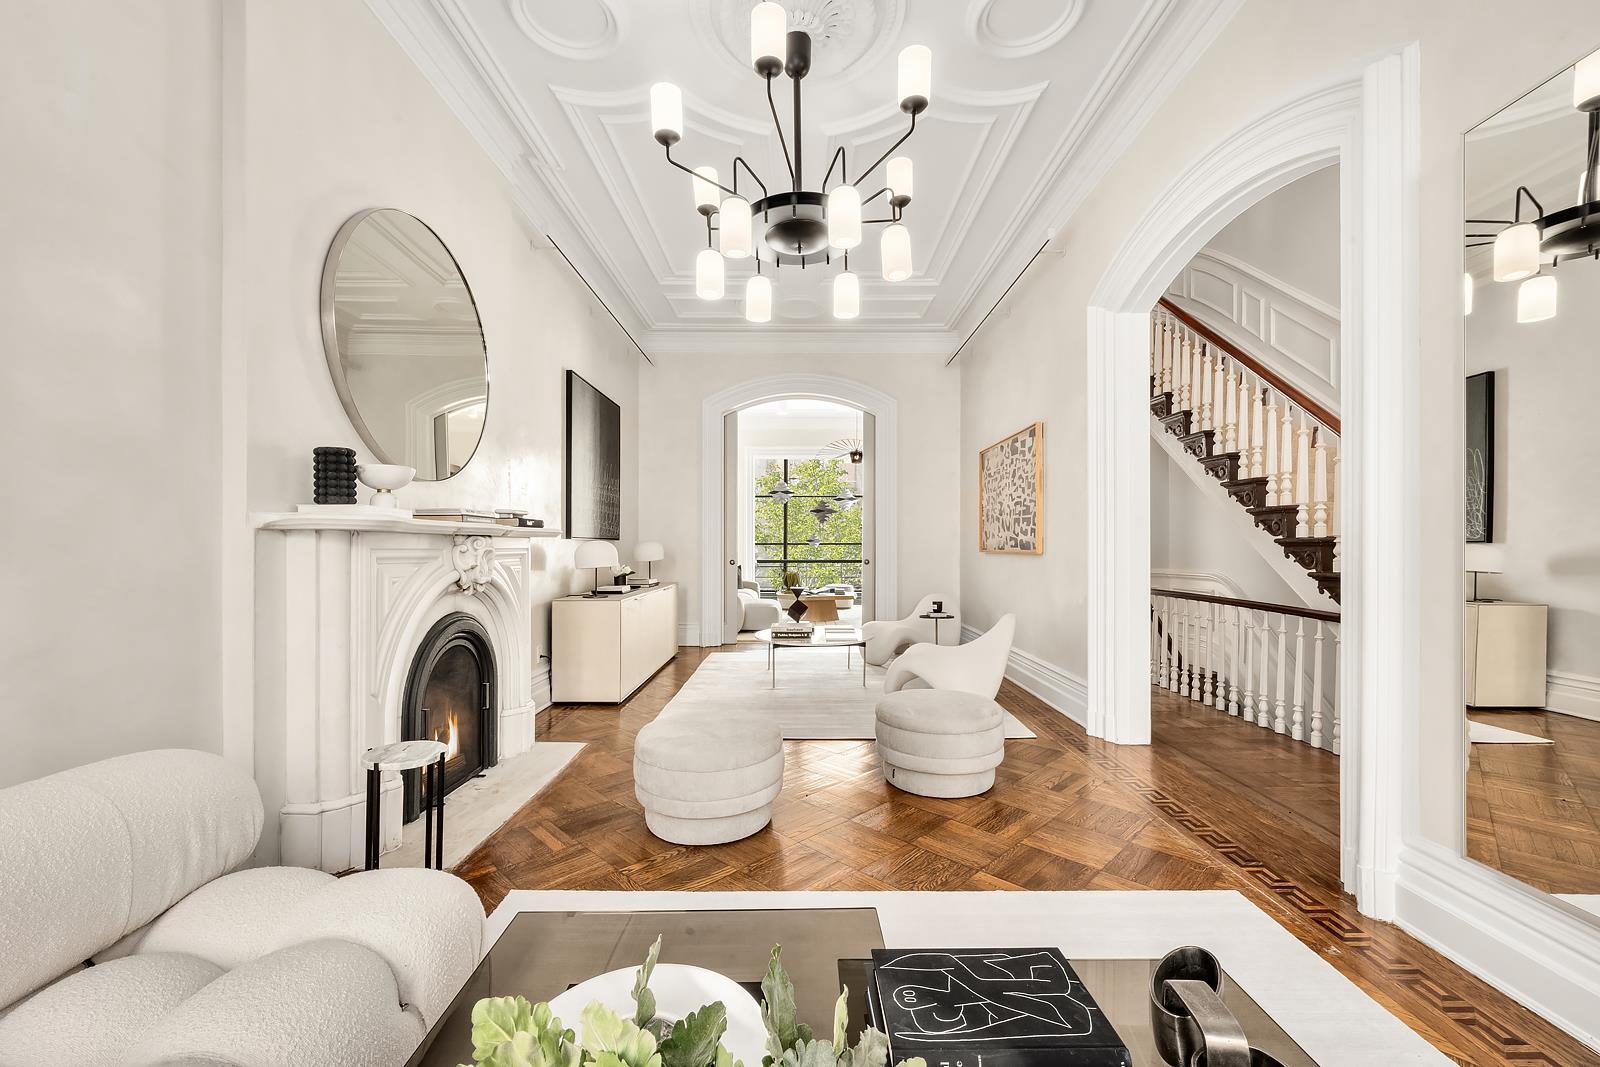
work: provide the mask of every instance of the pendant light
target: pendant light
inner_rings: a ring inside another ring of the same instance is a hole
[[[652,123],[656,141],[669,146],[681,139],[683,127],[682,93],[677,86],[667,81],[652,85],[650,92]]]
[[[772,289],[770,281],[764,276],[757,274],[747,280],[745,294],[745,319],[752,323],[765,323],[770,321],[772,310]]]
[[[1557,311],[1557,285],[1555,275],[1539,274],[1522,282],[1517,291],[1517,322],[1522,323],[1533,323],[1553,318]]]
[[[858,276],[846,269],[834,278],[832,296],[833,314],[836,319],[846,320],[858,317],[860,310],[860,289]]]
[[[770,494],[771,498],[781,503],[785,503],[793,497],[794,493],[788,487],[786,483],[780,482],[776,488]]]
[[[1537,274],[1539,267],[1540,234],[1538,225],[1529,221],[1508,226],[1496,236],[1493,247],[1493,277],[1496,282],[1506,282],[1517,281]]]
[[[786,51],[787,12],[781,3],[763,2],[756,5],[751,12],[751,62],[757,71],[767,77],[776,76],[783,68]]]
[[[931,72],[932,58],[930,49],[922,45],[911,45],[900,51],[898,59],[898,85],[901,110],[915,114],[926,108],[931,99]]]
[[[862,203],[859,191],[853,185],[843,184],[834,188],[828,195],[826,208],[829,244],[836,249],[849,250],[860,244],[862,239]]]
[[[752,255],[752,214],[749,202],[742,197],[729,197],[720,203],[719,239],[720,249],[723,256],[730,259],[742,259]]]
[[[1600,51],[1596,51],[1576,64],[1574,68],[1573,93],[1573,105],[1575,109],[1585,112],[1600,111]]]
[[[882,233],[880,243],[880,254],[883,278],[890,282],[898,282],[909,278],[913,272],[911,247],[909,232],[902,223],[894,223],[885,227]]]
[[[724,279],[723,258],[715,249],[707,248],[699,252],[696,259],[696,293],[703,300],[713,301],[721,299],[724,294]]]
[[[900,156],[889,160],[887,164],[887,185],[891,194],[891,203],[898,207],[903,207],[911,201],[913,194],[913,162],[910,157]]]
[[[708,215],[717,209],[720,193],[718,182],[718,174],[715,168],[710,166],[699,166],[694,168],[693,189],[696,208],[703,214]]]
[[[1475,286],[1472,274],[1464,271],[1463,278],[1463,315],[1471,315],[1473,310],[1475,291]]]

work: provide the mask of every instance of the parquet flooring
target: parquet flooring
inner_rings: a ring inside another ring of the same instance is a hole
[[[1469,856],[1544,891],[1555,893],[1600,893],[1600,723],[1546,711],[1470,712],[1470,718],[1497,726],[1554,740],[1554,745],[1473,744],[1467,775],[1467,848]]]
[[[632,737],[667,703],[704,656],[688,648],[622,707],[563,706],[540,713],[539,737],[589,742],[566,771],[457,867],[490,909],[511,889],[904,890],[987,889],[1234,889],[1247,895],[1291,932],[1452,1058],[1463,1064],[1600,1065],[1597,1055],[1394,927],[1361,917],[1339,887],[1337,855],[1337,762],[1335,757],[1156,691],[1155,745],[1123,748],[1089,738],[1074,723],[1008,682],[999,700],[1040,736],[1010,741],[995,787],[983,797],[949,801],[901,794],[883,784],[870,741],[789,741],[784,785],[770,828],[738,843],[690,849],[658,841],[645,830],[630,778]]]

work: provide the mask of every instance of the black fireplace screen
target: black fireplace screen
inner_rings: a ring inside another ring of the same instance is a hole
[[[404,740],[438,740],[449,748],[444,769],[443,788],[445,795],[496,762],[496,673],[491,643],[482,625],[470,615],[457,613],[440,620],[430,630],[413,661],[406,689],[402,723]],[[419,771],[405,775],[405,820],[409,822],[419,816],[426,793]]]

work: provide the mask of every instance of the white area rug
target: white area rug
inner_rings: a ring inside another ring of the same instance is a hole
[[[444,865],[447,870],[458,863],[550,782],[572,761],[584,747],[584,743],[537,741],[529,751],[498,763],[481,778],[470,780],[447,795],[444,839]],[[404,827],[401,847],[381,856],[381,867],[423,867],[422,835],[426,821],[421,817]]]
[[[847,669],[845,648],[781,648],[777,650],[776,690],[772,688],[773,676],[769,668],[765,644],[743,651],[713,653],[706,658],[661,714],[666,715],[689,711],[711,710],[731,714],[755,713],[775,717],[786,740],[875,739],[874,707],[882,695],[884,669],[868,665],[864,687],[859,649],[851,649]],[[1006,738],[1031,738],[1037,736],[1010,713],[1005,713]]]
[[[1469,740],[1473,743],[1496,744],[1554,744],[1551,739],[1515,731],[1469,719]]]

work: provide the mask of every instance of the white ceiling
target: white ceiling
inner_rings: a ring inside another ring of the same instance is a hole
[[[816,189],[836,147],[845,145],[853,178],[906,129],[896,98],[896,54],[908,43],[926,43],[934,54],[933,100],[902,152],[916,160],[916,197],[905,213],[918,271],[905,283],[880,280],[875,226],[851,262],[863,283],[862,315],[851,323],[832,320],[828,287],[838,268],[782,269],[775,277],[774,322],[757,327],[743,322],[740,295],[752,261],[728,261],[728,297],[703,302],[693,292],[693,260],[706,238],[687,175],[670,167],[652,136],[647,90],[654,81],[674,81],[684,90],[686,131],[673,156],[687,165],[711,164],[729,185],[733,155],[744,155],[773,191],[788,177],[760,79],[747,65],[749,0],[368,0],[375,11],[509,177],[532,224],[557,242],[648,351],[714,351],[780,343],[797,352],[825,346],[856,351],[952,351],[1066,217],[1165,91],[1238,4],[1233,0],[787,0],[792,25],[814,31],[814,70],[804,83],[805,187]],[[791,82],[775,82],[778,109],[788,131]]]

